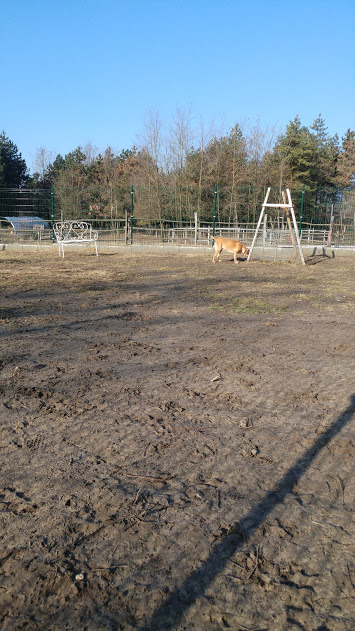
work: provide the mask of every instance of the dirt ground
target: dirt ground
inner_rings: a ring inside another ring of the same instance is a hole
[[[211,254],[104,252],[98,257],[68,249],[64,261],[55,251],[24,253],[7,250],[0,253],[1,298],[0,309],[0,477],[0,626],[3,631],[224,630],[245,631],[349,631],[355,628],[354,502],[354,390],[355,257],[314,257],[305,267],[296,262],[253,261],[235,265],[226,254],[213,266]]]

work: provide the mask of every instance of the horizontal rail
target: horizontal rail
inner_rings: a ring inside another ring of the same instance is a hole
[[[268,208],[266,207],[273,208],[282,208],[287,209],[293,208],[293,205],[291,204],[283,204],[267,203],[262,205],[263,208]]]
[[[174,226],[137,226],[133,226],[133,244],[140,244],[152,243],[177,245],[186,244],[199,246],[204,245],[212,245],[213,235],[213,225],[185,226],[180,227]],[[355,247],[355,231],[353,225],[348,225],[342,230],[334,225],[329,239],[329,227],[312,227],[308,225],[302,227],[300,238],[302,245],[330,245],[336,247],[346,246]],[[266,225],[261,225],[257,235],[256,242],[256,247],[281,246],[291,244],[291,235],[285,222],[280,221],[279,226],[276,221],[274,226]],[[0,243],[4,244],[19,243],[28,243],[39,244],[52,242],[53,238],[52,230],[26,230],[16,231],[7,229],[0,229]],[[98,243],[104,245],[123,245],[130,242],[130,230],[123,223],[119,226],[113,225],[108,221],[105,227],[97,227],[94,221],[95,230],[98,234]],[[237,239],[249,246],[255,234],[256,225],[250,224],[237,226],[228,226],[219,224],[215,228],[215,236],[224,236]]]

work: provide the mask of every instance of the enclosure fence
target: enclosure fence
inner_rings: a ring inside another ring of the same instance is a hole
[[[265,190],[261,187],[242,187],[235,189],[228,187],[216,187],[207,189],[185,188],[148,189],[144,187],[132,187],[110,189],[100,186],[89,186],[82,190],[72,189],[18,190],[0,189],[0,243],[24,243],[49,244],[54,241],[53,225],[55,221],[65,220],[88,221],[99,234],[99,245],[106,246],[133,245],[168,245],[206,247],[213,245],[213,234],[237,239],[250,246],[254,236]],[[291,193],[296,215],[301,243],[305,245],[330,245],[334,247],[355,247],[355,190],[340,189],[320,189],[310,192],[303,188]],[[288,246],[293,244],[284,213],[268,210],[257,236],[256,247]],[[10,217],[26,217],[37,216],[49,222],[51,229],[22,230],[11,225]]]
[[[213,246],[213,236],[224,236],[241,241],[246,245],[250,246],[256,230],[257,224],[247,224],[236,227],[226,226],[217,222],[213,231],[213,224],[194,227],[187,225],[183,227],[161,226],[141,226],[135,227],[131,234],[130,227],[125,225],[124,221],[100,220],[100,227],[94,226],[98,233],[98,244],[104,247],[143,245],[151,246],[156,245],[182,246],[200,248]],[[335,224],[331,233],[328,227],[320,225],[304,224],[300,233],[300,240],[302,245],[341,247],[355,247],[355,235],[354,230],[349,229],[342,233],[340,225]],[[15,231],[7,229],[0,229],[0,244],[49,245],[53,243],[53,235],[52,230],[32,230],[28,229]],[[255,247],[292,247],[292,238],[289,229],[284,224],[278,228],[268,225],[262,227],[258,232]]]

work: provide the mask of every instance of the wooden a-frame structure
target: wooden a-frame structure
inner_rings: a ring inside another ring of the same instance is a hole
[[[277,208],[285,211],[288,225],[290,232],[292,243],[298,257],[305,266],[305,262],[299,236],[295,214],[291,198],[290,190],[286,188],[287,200],[284,190],[282,193],[283,203],[268,203],[269,194],[271,189],[270,186],[267,191],[259,218],[257,226],[249,252],[247,260],[249,261],[251,257],[255,244],[260,227],[266,208]],[[291,217],[292,219],[292,225],[291,222]]]

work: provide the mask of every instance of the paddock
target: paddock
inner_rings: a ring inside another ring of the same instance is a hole
[[[305,252],[306,266],[290,260],[253,260],[235,265],[228,254],[213,266],[211,250],[101,249],[98,257],[71,249],[62,260],[56,247],[0,250],[1,303],[0,407],[2,416],[0,440],[1,548],[0,625],[3,630],[52,631],[86,629],[91,631],[140,630],[295,629],[345,631],[354,627],[354,528],[351,520],[355,492],[352,480],[354,445],[354,305],[355,255],[333,257],[329,252]]]

